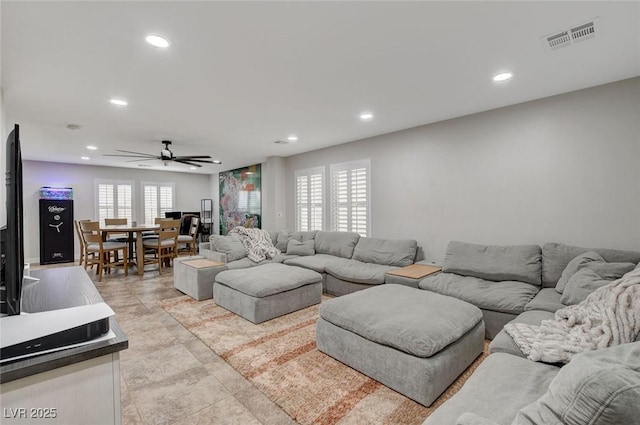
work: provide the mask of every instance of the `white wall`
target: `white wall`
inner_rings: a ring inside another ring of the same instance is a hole
[[[142,222],[142,201],[140,193],[142,181],[151,182],[175,182],[176,210],[185,211],[200,211],[200,199],[214,197],[211,192],[210,179],[208,175],[147,170],[68,164],[24,160],[23,165],[24,202],[25,218],[24,216],[25,256],[28,262],[39,262],[39,214],[38,210],[39,190],[41,186],[66,187],[72,187],[74,192],[74,219],[96,219],[94,185],[95,179],[106,179],[129,180],[134,182],[135,219]],[[78,252],[78,245],[76,241],[76,256]],[[24,139],[22,143],[29,143]]]
[[[285,216],[286,204],[286,166],[285,159],[281,157],[272,156],[262,163],[262,228],[267,230],[278,229],[284,229],[286,226]]]
[[[372,185],[372,237],[415,238],[424,248],[426,259],[441,263],[448,241],[457,240],[486,244],[541,244],[552,241],[591,247],[597,246],[640,250],[640,77],[610,84],[389,134],[286,158],[287,227],[294,228],[294,170],[325,165],[328,179],[328,164],[371,157]]]

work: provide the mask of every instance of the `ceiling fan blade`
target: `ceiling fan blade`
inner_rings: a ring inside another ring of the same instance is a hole
[[[187,161],[203,163],[214,163],[213,161],[207,160],[193,159],[187,158],[183,158],[175,159],[174,157],[174,160]]]
[[[199,167],[203,167],[199,164],[193,163],[186,160],[176,159],[174,157],[174,161],[180,163],[192,166]]]
[[[103,154],[103,156],[122,157],[132,157],[141,158],[158,159],[158,157],[157,156],[145,155],[133,155],[115,154]]]
[[[125,161],[128,162],[137,162],[148,161],[152,161],[159,160],[156,158],[146,158],[142,159],[137,159]]]
[[[189,156],[174,156],[174,159],[183,159],[187,160],[201,158],[212,158],[211,156],[207,155],[191,155]]]
[[[115,151],[122,152],[132,154],[140,155],[145,156],[151,156],[155,157],[158,155],[152,155],[152,154],[136,152],[132,151],[122,150],[117,150]]]

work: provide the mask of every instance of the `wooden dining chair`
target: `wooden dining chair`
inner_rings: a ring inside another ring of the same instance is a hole
[[[85,251],[86,247],[83,236],[81,231],[80,224],[77,220],[74,220],[74,227],[76,231],[79,242],[80,251],[79,260],[79,266],[82,266],[84,261]]]
[[[185,244],[186,246],[182,253],[182,254],[187,255],[196,255],[197,242],[196,242],[199,226],[200,219],[195,216],[191,218],[191,223],[189,229],[189,233],[186,235],[179,235],[177,240],[178,244]],[[182,251],[178,251],[179,255]]]
[[[145,264],[157,263],[159,272],[162,273],[162,269],[164,264],[170,265],[172,260],[175,258],[177,251],[177,242],[180,224],[180,220],[160,220],[157,239],[143,239],[143,244],[145,251],[148,249],[153,252],[155,258],[149,259],[145,259]]]
[[[114,232],[106,232],[106,237],[108,241],[113,242],[123,242],[128,241],[128,235],[126,234],[118,233],[114,234]],[[126,226],[128,222],[127,218],[104,218],[105,225],[124,225]]]
[[[94,256],[94,253],[87,253],[87,244],[84,237],[84,233],[81,228],[81,223],[84,221],[91,221],[89,220],[74,220],[74,224],[79,242],[80,251],[79,256],[79,266],[83,266],[84,263],[89,256]]]
[[[127,243],[103,241],[103,236],[100,230],[100,223],[96,221],[81,221],[80,225],[86,247],[85,254],[85,271],[89,264],[97,264],[98,281],[102,282],[102,275],[105,268],[109,273],[113,267],[123,267],[126,277],[128,274],[128,248]],[[122,260],[119,260],[117,254],[122,250]]]

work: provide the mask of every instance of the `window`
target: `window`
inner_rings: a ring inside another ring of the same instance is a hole
[[[363,236],[370,235],[370,186],[369,182],[370,168],[370,159],[337,164],[330,165],[331,183],[331,229],[335,231],[349,231],[356,232]]]
[[[143,201],[144,221],[146,225],[153,225],[156,217],[165,218],[164,212],[175,211],[174,184],[172,183],[157,183],[143,182],[142,185]]]
[[[107,218],[126,218],[131,222],[133,217],[133,186],[132,182],[125,181],[95,180],[96,194],[96,210],[98,213],[98,220],[103,221]]]
[[[325,167],[319,167],[310,169],[296,171],[295,175],[296,211],[296,230],[301,231],[324,230],[324,183]]]

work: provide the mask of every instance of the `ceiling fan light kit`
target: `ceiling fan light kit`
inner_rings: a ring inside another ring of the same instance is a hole
[[[159,155],[123,150],[116,150],[125,154],[104,154],[104,156],[136,158],[138,158],[129,160],[126,162],[136,162],[157,160],[161,160],[165,166],[168,166],[171,161],[172,161],[198,168],[202,167],[201,163],[218,164],[218,165],[223,163],[218,160],[212,160],[212,157],[208,155],[198,155],[176,156],[173,153],[170,148],[172,142],[168,140],[163,140],[162,143],[164,146]]]

